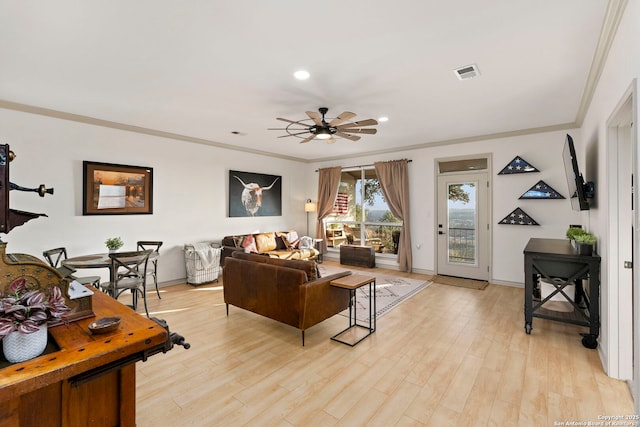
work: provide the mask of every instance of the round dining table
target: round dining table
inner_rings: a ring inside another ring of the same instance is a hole
[[[85,255],[68,258],[61,261],[62,265],[75,269],[92,268],[109,268],[111,265],[111,258],[109,257],[109,253],[96,253],[98,254]],[[149,255],[149,261],[151,261],[159,256],[158,252],[154,252]],[[131,257],[131,262],[134,263],[140,258],[138,257]]]
[[[101,268],[109,268],[109,281],[114,282],[114,273],[112,270],[112,262],[109,253],[98,253],[96,254],[84,255],[73,257],[71,257],[61,261],[62,265],[75,270],[78,269]],[[131,261],[131,264],[134,264],[141,259],[142,255],[125,258]],[[158,251],[153,251],[149,257],[149,261],[151,261],[159,256]]]

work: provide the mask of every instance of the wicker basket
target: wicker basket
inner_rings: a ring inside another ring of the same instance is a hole
[[[218,243],[210,242],[205,242],[213,259],[213,263],[206,267],[196,249],[196,245],[201,248],[203,245],[188,244],[184,245],[185,264],[187,276],[187,283],[193,285],[199,285],[218,281],[219,275],[221,270],[220,261],[221,248]]]

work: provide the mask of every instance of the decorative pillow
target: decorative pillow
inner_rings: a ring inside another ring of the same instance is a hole
[[[275,237],[275,233],[271,232],[272,233],[261,233],[255,235],[255,241],[258,253],[264,253],[275,250],[277,246]]]
[[[291,250],[291,246],[285,234],[281,233],[276,233],[276,250]]]
[[[313,239],[308,236],[304,236],[299,239],[298,249],[309,249],[313,247]]]
[[[286,237],[292,249],[293,248],[294,249],[298,247],[299,239],[298,233],[297,232],[292,230],[287,233],[286,232]]]
[[[258,252],[256,245],[254,236],[250,234],[244,237],[242,241],[241,245],[245,250],[245,252]]]

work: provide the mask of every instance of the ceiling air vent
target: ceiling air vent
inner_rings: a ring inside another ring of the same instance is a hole
[[[480,73],[476,65],[472,64],[473,65],[468,65],[454,70],[454,74],[461,80],[464,80],[476,77],[480,75]]]

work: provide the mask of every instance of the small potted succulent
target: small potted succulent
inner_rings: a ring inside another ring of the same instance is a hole
[[[567,229],[566,233],[566,237],[570,239],[571,240],[575,240],[575,236],[581,235],[586,233],[586,231],[580,227],[571,227]]]
[[[574,237],[576,244],[576,248],[579,255],[592,255],[593,251],[597,238],[593,234],[585,232],[586,233],[578,234]]]
[[[105,242],[105,244],[109,250],[110,253],[116,251],[121,248],[124,244],[124,243],[120,237],[115,237],[113,238],[108,238]]]
[[[24,361],[39,356],[45,350],[47,343],[47,322],[55,320],[64,320],[70,311],[65,299],[59,287],[55,286],[50,288],[48,292],[30,287],[25,277],[21,277],[11,282],[6,292],[0,291],[0,339],[2,339],[4,356],[10,362],[15,363]]]

